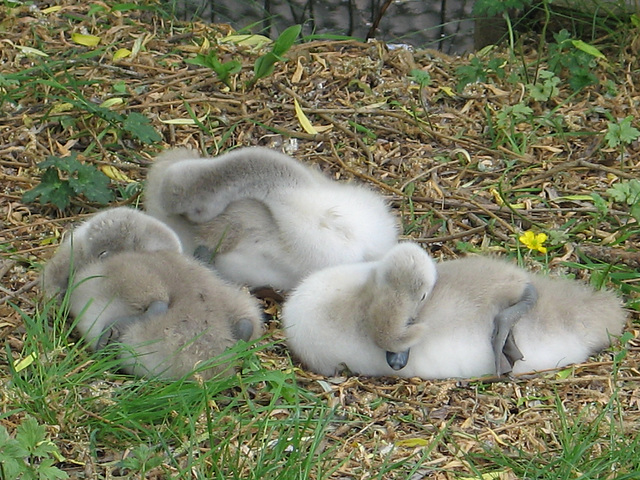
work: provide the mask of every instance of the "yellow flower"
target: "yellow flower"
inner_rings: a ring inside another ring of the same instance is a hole
[[[548,253],[547,252],[547,248],[543,246],[544,242],[547,240],[548,236],[544,233],[540,233],[536,235],[533,231],[529,230],[519,237],[519,241],[531,250],[536,250],[544,254]]]

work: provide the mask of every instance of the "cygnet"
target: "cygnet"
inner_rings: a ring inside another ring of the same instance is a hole
[[[176,252],[164,251],[160,252],[124,252],[90,264],[76,273],[78,282],[69,295],[70,314],[76,318],[76,328],[95,350],[111,344],[118,349],[123,371],[142,376],[151,375],[169,379],[183,378],[204,362],[222,354],[240,340],[248,341],[260,337],[262,330],[261,312],[257,300],[247,293],[217,277],[215,273],[199,262]],[[221,364],[198,373],[204,378],[209,378],[224,370],[228,370],[228,365]]]
[[[214,159],[197,158],[197,154],[184,149],[169,150],[158,157],[149,172],[145,194],[145,207],[149,213],[170,225],[178,234],[187,252],[198,252],[199,257],[212,257],[214,266],[228,279],[254,287],[269,286],[288,291],[311,272],[334,265],[380,259],[397,241],[397,222],[382,197],[361,185],[335,182],[288,156],[266,148],[252,147],[237,149]]]
[[[197,258],[212,266],[222,277],[239,284],[245,284],[255,287],[267,285],[286,290],[291,289],[300,277],[300,265],[296,263],[296,257],[292,255],[288,239],[283,237],[270,211],[264,203],[251,199],[233,201],[222,214],[207,222],[193,225],[194,238],[198,246],[194,253]]]
[[[93,262],[99,261],[117,253],[128,251],[165,251],[181,252],[182,248],[179,237],[166,225],[152,216],[131,208],[117,207],[101,211],[67,234],[54,255],[45,265],[42,277],[43,290],[49,297],[65,295],[73,272]]]
[[[428,379],[453,377],[470,378],[489,374],[520,373],[543,370],[585,361],[589,355],[609,346],[613,336],[619,335],[627,317],[617,297],[611,292],[594,290],[578,282],[532,274],[505,261],[493,258],[472,257],[435,264],[426,252],[414,243],[400,243],[380,261],[340,266],[316,272],[304,280],[293,292],[283,307],[282,320],[291,350],[311,370],[329,376],[346,367],[354,373],[374,376],[395,375]]]

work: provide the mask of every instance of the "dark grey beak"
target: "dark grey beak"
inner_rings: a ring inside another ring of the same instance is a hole
[[[401,352],[392,352],[386,351],[386,359],[388,364],[391,368],[395,370],[399,370],[405,367],[408,361],[409,357],[410,349],[405,350],[407,351]]]

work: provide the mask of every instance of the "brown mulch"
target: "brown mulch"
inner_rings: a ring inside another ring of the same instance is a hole
[[[387,196],[411,237],[439,258],[453,258],[470,251],[516,256],[519,252],[530,269],[544,270],[545,257],[518,245],[517,237],[526,230],[549,232],[549,270],[586,279],[591,275],[585,261],[611,263],[636,274],[622,281],[627,301],[638,303],[640,257],[637,232],[627,206],[614,203],[605,218],[585,196],[597,193],[606,198],[607,187],[640,175],[640,147],[637,141],[625,149],[623,159],[603,141],[609,113],[615,118],[640,117],[640,70],[633,48],[620,48],[594,70],[603,85],[609,79],[615,81],[615,95],[596,85],[573,96],[565,83],[558,96],[545,103],[531,103],[536,115],[553,114],[562,121],[563,136],[550,123],[516,125],[514,134],[528,137],[518,152],[505,141],[493,145],[487,119],[504,106],[516,104],[526,96],[525,86],[494,78],[456,93],[456,67],[468,63],[468,58],[452,58],[434,51],[388,50],[382,43],[314,42],[295,45],[271,75],[246,90],[255,59],[266,50],[220,40],[233,31],[227,25],[179,24],[141,11],[88,13],[89,5],[68,1],[60,10],[48,13],[25,6],[0,11],[2,76],[38,66],[43,60],[21,46],[47,52],[52,71],[34,70],[34,77],[77,86],[63,93],[44,81],[11,101],[11,86],[0,83],[0,202],[2,258],[0,266],[0,337],[18,358],[25,335],[19,310],[32,315],[41,300],[37,284],[38,267],[52,254],[64,229],[100,207],[77,197],[65,213],[48,206],[21,203],[22,192],[38,184],[40,172],[35,165],[48,157],[78,152],[81,160],[100,166],[112,166],[136,181],[142,181],[153,155],[171,145],[189,145],[213,155],[237,145],[263,145],[279,149],[320,168],[335,179],[366,182]],[[624,412],[619,422],[632,432],[640,423],[640,343],[633,339],[616,377],[612,377],[613,353],[607,352],[573,368],[568,375],[553,373],[501,382],[433,381],[347,377],[330,380],[300,369],[298,383],[322,396],[342,414],[374,419],[370,423],[355,420],[327,434],[327,440],[349,459],[336,471],[335,478],[368,478],[386,459],[379,446],[395,444],[391,462],[412,456],[446,429],[452,436],[431,453],[419,471],[434,478],[450,478],[448,472],[468,472],[463,452],[493,445],[514,446],[536,453],[561,447],[551,430],[558,420],[553,398],[560,397],[571,414],[586,410],[593,418],[616,390]],[[148,117],[164,141],[146,146],[67,101],[82,98],[95,105],[119,96],[124,102],[111,108],[121,113],[140,112]],[[219,49],[221,60],[239,59],[244,67],[227,88],[212,71],[183,62],[200,51],[205,40]],[[100,55],[80,57],[91,50],[71,41],[73,31],[101,36],[101,45],[115,45]],[[318,134],[306,133],[296,115],[293,99],[297,99],[313,126],[325,128]],[[413,68],[429,72],[432,83],[421,90],[409,77]],[[287,368],[287,361],[267,351],[264,357],[276,368]],[[117,48],[133,49],[134,55],[115,62],[111,58]],[[631,311],[628,330],[637,338],[639,314]],[[532,64],[538,52],[526,46],[523,56]],[[7,359],[0,358],[0,374],[6,382]],[[127,86],[124,94],[113,90],[118,81]],[[520,60],[512,59],[504,66],[508,73]],[[193,114],[201,125],[188,124]],[[137,203],[137,197],[119,203]],[[127,180],[115,181],[124,189]]]

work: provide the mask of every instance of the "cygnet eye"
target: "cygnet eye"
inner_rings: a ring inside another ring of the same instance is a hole
[[[426,291],[425,294],[424,292],[420,300],[421,302],[425,300],[427,296],[427,295]]]
[[[103,250],[105,251],[100,252],[98,256],[98,258],[102,259],[106,257],[107,256],[109,252],[107,250]]]

